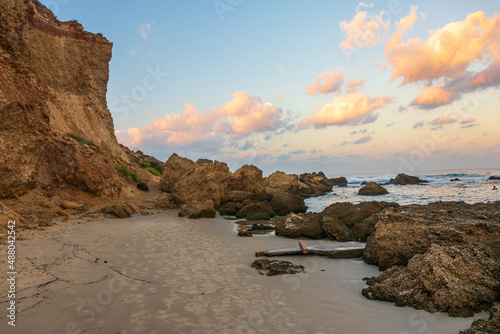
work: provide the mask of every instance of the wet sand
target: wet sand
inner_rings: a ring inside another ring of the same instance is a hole
[[[408,308],[399,308],[390,303],[366,300],[360,293],[365,284],[361,278],[380,274],[377,267],[367,265],[360,260],[337,260],[314,256],[279,257],[306,266],[306,274],[267,277],[250,267],[256,251],[293,247],[297,246],[299,241],[272,236],[238,237],[234,231],[234,224],[220,218],[193,220],[177,217],[177,211],[159,212],[149,216],[136,215],[127,219],[103,219],[97,222],[79,220],[58,224],[63,226],[38,235],[34,239],[17,242],[17,307],[16,328],[7,325],[7,282],[3,279],[0,286],[1,333],[228,333],[441,333],[456,333],[460,330],[468,328],[473,319],[452,318],[440,313],[433,314]],[[0,260],[6,269],[6,251],[1,251]],[[307,240],[308,245],[322,244],[326,241]],[[484,313],[474,318],[488,315]]]

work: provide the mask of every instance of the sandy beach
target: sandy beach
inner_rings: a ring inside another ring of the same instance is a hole
[[[255,259],[254,252],[296,246],[298,240],[269,236],[256,236],[252,238],[241,238],[236,235],[233,224],[221,218],[192,220],[178,217],[176,209],[147,216],[136,215],[127,219],[104,219],[96,222],[77,220],[65,223],[36,235],[33,239],[17,242],[16,327],[8,326],[6,316],[0,325],[1,333],[239,333],[453,333],[468,328],[473,319],[454,318],[438,313],[433,314],[406,307],[401,309],[389,303],[367,300],[360,293],[365,284],[361,278],[380,274],[377,267],[368,265],[358,259],[337,260],[314,256],[280,257],[306,267],[306,274],[267,277],[249,266]],[[0,306],[5,314],[8,304],[6,279],[2,280]],[[331,241],[307,240],[308,245],[320,244]],[[6,263],[6,252],[2,252],[1,263]],[[479,313],[476,318],[487,315]]]

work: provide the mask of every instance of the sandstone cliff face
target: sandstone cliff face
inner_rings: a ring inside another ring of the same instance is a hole
[[[36,0],[1,0],[0,5],[0,115],[0,175],[0,199],[18,196],[37,186],[49,186],[55,182],[69,183],[86,192],[88,188],[103,187],[104,183],[113,184],[110,191],[102,189],[90,189],[92,194],[115,196],[120,193],[119,177],[113,169],[116,164],[115,158],[128,159],[114,136],[113,120],[106,104],[106,89],[109,73],[108,64],[111,57],[112,44],[102,36],[89,33],[77,22],[59,22],[51,12]],[[72,133],[98,145],[100,150],[91,159],[87,156],[89,152],[78,143],[67,138],[65,133]]]

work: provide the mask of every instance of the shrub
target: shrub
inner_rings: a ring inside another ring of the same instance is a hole
[[[150,167],[145,169],[150,172],[152,174],[156,176],[161,176],[161,174],[156,168]]]
[[[150,168],[151,166],[151,162],[149,161],[145,161],[141,162],[141,165],[145,168]]]
[[[149,191],[149,188],[147,184],[143,182],[139,182],[137,185],[137,188],[142,191],[146,192]]]
[[[132,171],[126,166],[116,166],[115,168],[120,176],[124,177],[126,179],[131,182],[133,181],[137,181],[138,177],[137,173],[136,173]]]
[[[93,142],[83,138],[71,133],[67,133],[66,136],[76,140],[77,141],[82,144],[85,144],[94,149],[95,149],[99,150],[99,146],[94,143]]]

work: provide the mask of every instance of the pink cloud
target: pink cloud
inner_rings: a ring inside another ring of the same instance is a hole
[[[373,46],[379,43],[383,37],[385,37],[387,31],[390,27],[390,22],[384,23],[384,18],[385,12],[381,11],[375,15],[368,13],[368,11],[360,10],[361,7],[373,7],[373,4],[360,3],[356,9],[356,15],[349,21],[341,21],[339,24],[341,28],[347,35],[347,38],[339,44],[347,50],[354,48],[363,48],[369,46]]]
[[[431,122],[429,123],[432,125],[441,125],[452,124],[457,122],[459,117],[453,118],[448,116],[444,116],[444,117],[437,118]]]
[[[117,131],[116,135],[120,143],[131,147],[148,146],[183,146],[200,143],[214,143],[223,141],[225,137],[238,138],[256,132],[262,132],[276,130],[283,126],[282,111],[271,103],[264,103],[259,96],[253,96],[246,92],[235,92],[231,101],[224,105],[221,109],[199,111],[192,105],[186,102],[183,114],[171,114],[138,128],[131,128],[125,131]]]
[[[433,108],[444,105],[448,104],[452,101],[453,97],[453,93],[443,89],[445,83],[431,87],[425,87],[423,92],[419,94],[411,104],[412,106],[416,106],[425,109]]]
[[[308,86],[307,93],[308,95],[325,94],[331,93],[340,90],[341,87],[344,81],[344,74],[340,72],[336,72],[332,70],[318,75],[315,84]]]
[[[395,97],[391,96],[378,95],[377,97],[373,98],[366,94],[351,93],[344,96],[334,97],[331,103],[329,103],[322,107],[312,111],[309,116],[301,121],[300,124],[303,128],[311,125],[317,128],[321,128],[331,125],[354,125],[372,122],[377,118],[372,113],[373,111],[384,108],[389,104],[395,102]]]
[[[365,83],[365,81],[360,79],[358,80],[353,81],[349,82],[346,86],[346,89],[347,93],[354,93],[358,92],[358,89],[363,87]]]
[[[463,125],[474,123],[477,120],[474,118],[470,118],[461,122],[459,123]]]

